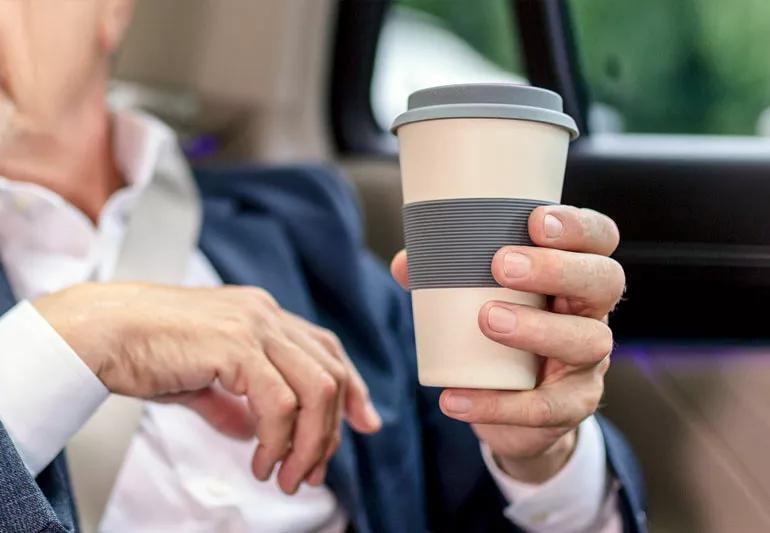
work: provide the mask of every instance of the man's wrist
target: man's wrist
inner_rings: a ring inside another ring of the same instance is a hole
[[[110,392],[42,315],[29,302],[23,301],[0,318],[0,344],[3,348],[0,358],[0,418],[30,473],[35,476],[43,470],[96,410]]]
[[[78,311],[77,307],[72,308],[75,302],[69,301],[73,288],[61,292],[43,296],[31,303],[36,310],[71,348],[96,377],[103,381],[102,374],[104,363],[102,356],[103,350],[91,349],[90,342],[86,338],[95,338],[94,331],[95,324],[91,324],[90,334],[87,330],[85,338],[81,333],[82,323],[87,321]]]
[[[500,468],[510,477],[521,482],[532,484],[541,484],[553,477],[566,465],[576,448],[577,438],[577,429],[573,429],[560,438],[546,450],[537,456],[522,458],[501,456],[493,452],[493,457]]]

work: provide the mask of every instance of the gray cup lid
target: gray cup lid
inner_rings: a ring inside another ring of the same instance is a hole
[[[556,125],[567,130],[574,141],[579,135],[575,121],[563,111],[562,99],[557,93],[541,88],[526,85],[501,83],[499,84],[464,84],[433,87],[417,91],[410,95],[408,102],[408,110],[397,117],[391,127],[393,134],[403,125],[420,121],[453,118],[496,118],[526,120]]]

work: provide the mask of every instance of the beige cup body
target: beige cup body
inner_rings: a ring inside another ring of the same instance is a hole
[[[452,118],[409,123],[398,128],[404,203],[438,200],[475,198],[521,198],[554,202],[560,202],[570,132],[553,125],[525,120],[477,118]],[[518,390],[533,389],[537,377],[538,359],[533,354],[501,345],[483,335],[478,325],[478,313],[485,302],[499,300],[543,308],[545,297],[494,287],[469,287],[465,288],[425,288],[412,290],[416,343],[420,384],[428,386]]]

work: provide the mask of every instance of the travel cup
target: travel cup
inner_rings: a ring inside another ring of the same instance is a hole
[[[533,354],[499,344],[482,335],[477,317],[484,302],[499,300],[541,308],[545,307],[545,296],[501,288],[491,274],[491,260],[498,249],[506,245],[532,245],[528,235],[528,218],[534,207],[560,202],[568,145],[578,134],[574,120],[563,112],[561,97],[554,92],[534,87],[510,84],[471,84],[436,87],[417,91],[409,97],[408,110],[396,118],[392,128],[399,141],[404,206],[403,214],[420,383],[429,386],[514,390],[535,388],[539,359]]]

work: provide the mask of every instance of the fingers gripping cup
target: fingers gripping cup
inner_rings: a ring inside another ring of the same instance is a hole
[[[560,202],[568,145],[578,134],[574,121],[562,111],[562,100],[556,93],[529,86],[506,84],[473,84],[438,87],[418,91],[410,96],[408,110],[395,119],[392,129],[399,137],[404,206],[403,215],[413,307],[420,384],[429,386],[516,390],[534,389],[539,361],[535,355],[499,344],[482,335],[477,316],[485,302],[497,300],[543,308],[546,297],[499,287],[491,273],[491,260],[498,249],[506,245],[532,245],[528,235],[528,218],[534,207]]]

